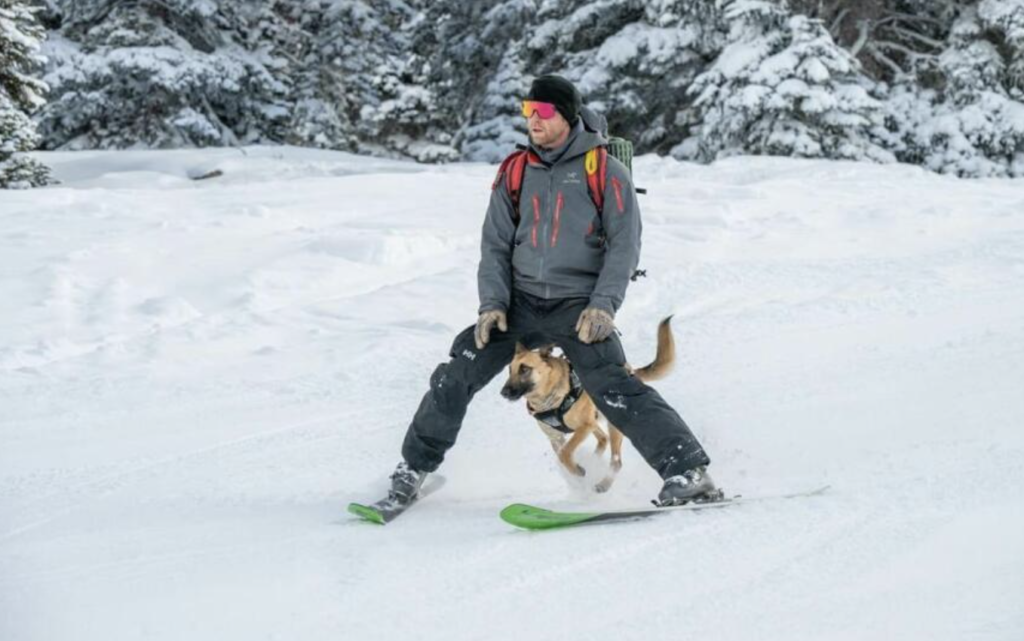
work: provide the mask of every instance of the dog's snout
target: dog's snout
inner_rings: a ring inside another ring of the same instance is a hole
[[[501,390],[500,394],[505,398],[511,401],[519,400],[524,394],[524,390],[509,383],[507,383]]]

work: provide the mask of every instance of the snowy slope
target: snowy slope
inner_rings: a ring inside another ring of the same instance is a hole
[[[643,279],[632,286],[618,320],[633,364],[653,357],[655,321],[674,312],[680,364],[658,387],[700,436],[712,456],[715,479],[730,492],[755,494],[833,484],[825,497],[541,534],[515,531],[496,517],[513,500],[559,506],[626,507],[645,502],[659,489],[658,477],[627,447],[624,472],[609,496],[587,495],[565,484],[545,441],[522,407],[499,398],[500,376],[471,406],[460,441],[442,469],[449,482],[443,490],[386,529],[350,520],[344,505],[381,494],[413,411],[456,332],[474,320],[478,232],[494,168],[486,165],[425,166],[292,148],[39,154],[64,184],[0,196],[0,640],[229,639],[686,639],[745,640],[976,639],[1018,641],[1024,632],[1024,181],[959,181],[908,167],[744,157],[704,167],[646,156],[635,162],[645,223]],[[197,182],[188,178],[219,168],[223,177]]]

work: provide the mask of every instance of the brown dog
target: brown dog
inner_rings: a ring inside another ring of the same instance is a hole
[[[589,434],[598,440],[596,451],[600,456],[611,443],[611,468],[609,474],[594,487],[597,492],[604,492],[609,489],[622,465],[621,457],[622,433],[599,412],[590,396],[583,390],[568,360],[563,357],[551,355],[553,344],[534,352],[517,343],[515,356],[509,367],[509,377],[501,391],[502,396],[513,402],[526,396],[528,410],[548,438],[561,464],[572,474],[582,477],[586,471],[574,461],[573,454]],[[635,370],[626,365],[630,372],[645,382],[657,380],[665,376],[674,364],[675,349],[669,316],[659,323],[656,357],[649,365]],[[604,430],[602,425],[608,425],[608,434]]]

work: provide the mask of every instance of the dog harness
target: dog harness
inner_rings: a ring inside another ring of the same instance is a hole
[[[574,431],[568,427],[564,421],[564,417],[583,393],[583,387],[575,371],[570,368],[570,389],[564,400],[558,407],[536,413],[530,410],[533,417],[560,432],[570,434]]]

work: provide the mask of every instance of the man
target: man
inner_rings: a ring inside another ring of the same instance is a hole
[[[584,125],[581,96],[572,83],[562,77],[550,75],[536,78],[522,106],[530,137],[530,161],[525,170],[516,208],[503,175],[509,163],[504,163],[495,183],[483,227],[478,279],[480,301],[478,322],[458,334],[450,351],[451,361],[439,365],[431,376],[430,385],[408,429],[402,449],[403,459],[392,476],[391,497],[405,501],[415,496],[428,473],[436,470],[455,441],[471,398],[512,361],[517,340],[529,347],[555,342],[572,363],[585,389],[601,411],[629,440],[665,481],[658,500],[663,505],[676,505],[712,492],[716,488],[705,471],[709,458],[685,423],[657,392],[626,371],[623,349],[615,332],[614,319],[639,258],[641,223],[631,178],[625,165],[608,155],[603,211],[600,216],[588,189],[585,156],[591,149],[608,144],[603,136]]]

